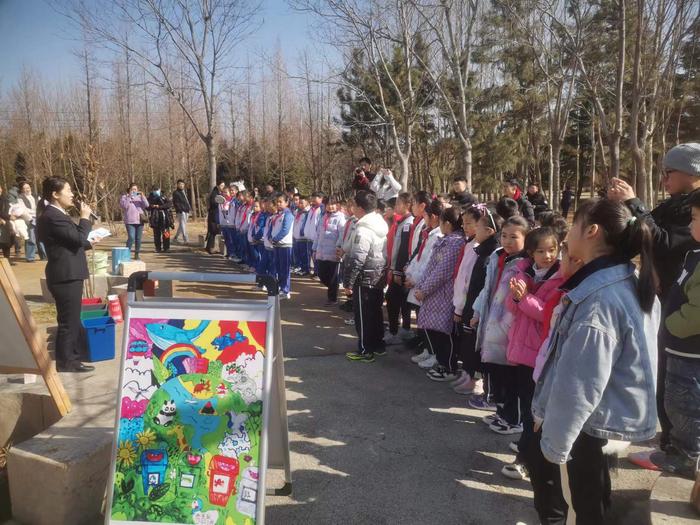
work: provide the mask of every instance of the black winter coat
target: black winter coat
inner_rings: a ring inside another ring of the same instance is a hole
[[[176,213],[187,213],[191,212],[191,208],[188,197],[185,190],[180,190],[178,189],[173,192],[172,199],[173,205]]]
[[[9,215],[10,203],[8,197],[5,195],[0,195],[0,219],[2,219],[6,222],[0,226],[2,230],[0,236],[0,247],[12,246],[14,243],[14,235],[10,223],[10,213]]]
[[[152,228],[157,229],[164,230],[173,228],[174,224],[172,213],[172,202],[164,196],[152,193],[148,195],[149,209],[149,224]],[[158,208],[153,207],[158,205]]]
[[[688,203],[689,196],[700,192],[699,188],[692,193],[673,196],[661,203],[649,213],[640,199],[634,198],[629,200],[625,203],[633,214],[647,223],[652,231],[654,242],[654,262],[660,285],[660,297],[663,304],[667,293],[680,274],[682,269],[686,253],[690,250],[700,248],[700,243],[695,242],[690,234],[691,209]]]

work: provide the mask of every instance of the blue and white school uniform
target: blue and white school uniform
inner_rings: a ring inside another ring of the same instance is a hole
[[[313,242],[306,237],[306,228],[311,208],[305,210],[299,209],[295,217],[293,229],[293,250],[295,254],[295,262],[301,274],[308,274],[310,270],[310,264]]]
[[[319,224],[320,224],[322,215],[324,214],[325,208],[322,204],[315,207],[313,205],[308,213],[308,215],[304,229],[305,238],[312,243],[315,241],[318,235]],[[317,275],[316,266],[316,261],[314,261],[314,274]]]
[[[272,220],[271,237],[274,246],[275,272],[279,285],[281,294],[289,294],[291,285],[290,274],[291,276],[291,256],[293,240],[293,227],[294,217],[290,210],[286,208],[274,215]]]
[[[219,213],[218,217],[221,234],[224,240],[226,248],[226,257],[231,258],[235,253],[235,238],[234,227],[235,207],[234,200],[227,200],[227,201],[219,205]]]
[[[264,250],[262,256],[262,264],[263,270],[262,274],[265,275],[275,276],[274,247],[272,240],[272,222],[275,214],[268,214],[264,227],[263,242]]]
[[[256,259],[257,263],[255,267],[257,275],[265,275],[266,264],[265,253],[266,252],[264,244],[265,234],[267,222],[269,215],[267,212],[261,212],[256,219],[253,234],[254,244],[253,246],[257,254]]]

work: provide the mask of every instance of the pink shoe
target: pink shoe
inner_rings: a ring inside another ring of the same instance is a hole
[[[454,392],[461,395],[468,395],[474,393],[477,381],[470,378],[470,379],[464,382],[457,385],[453,388]]]

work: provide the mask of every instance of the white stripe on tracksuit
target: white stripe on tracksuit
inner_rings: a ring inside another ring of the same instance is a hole
[[[362,286],[358,286],[358,298],[359,302],[358,305],[360,325],[359,330],[361,353],[366,353],[366,350],[364,342],[363,318],[362,313],[363,309],[362,307],[361,290]]]
[[[576,515],[573,504],[570,484],[567,466],[567,464],[562,464],[560,467],[560,474],[562,491],[564,499],[568,506],[566,525],[576,525]]]

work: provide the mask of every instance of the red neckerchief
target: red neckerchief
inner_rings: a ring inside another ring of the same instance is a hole
[[[548,335],[550,330],[551,320],[553,315],[553,311],[559,303],[562,297],[567,291],[558,288],[555,293],[545,304],[543,311],[543,320],[542,343],[546,339]]]
[[[299,209],[299,211],[296,216],[295,219],[295,221],[298,221],[302,216],[307,211],[302,209]]]
[[[280,212],[279,211],[273,216],[272,221],[271,231],[274,228],[276,224],[279,220],[284,215],[284,211]]]
[[[346,222],[344,229],[343,237],[343,241],[345,241],[347,237],[347,235],[351,225],[352,225],[352,216],[350,217],[348,217],[348,219]]]
[[[258,217],[261,212],[254,212],[252,216],[251,215],[250,223],[253,225],[255,225]]]
[[[413,243],[413,238],[418,225],[422,222],[423,223],[423,227],[421,231],[421,233],[425,230],[426,230],[424,219],[420,219],[416,223],[415,219],[413,223],[412,223],[409,235],[409,250]]]
[[[464,256],[466,247],[466,244],[461,247],[460,253],[458,257],[458,261],[456,266],[452,277],[453,281],[456,279]]]
[[[390,280],[391,278],[391,265],[395,234],[397,230],[399,221],[401,217],[397,214],[394,213],[392,223],[389,229],[387,243],[387,279]]]
[[[426,242],[429,236],[429,227],[424,227],[421,233],[421,242],[417,256],[416,256],[418,261],[420,261],[422,254],[426,244]]]
[[[321,231],[326,231],[328,224],[332,214],[326,213],[324,217],[323,224],[323,230]]]
[[[517,201],[522,197],[522,193],[520,189],[521,188],[516,187],[515,193],[513,197],[514,200]]]
[[[498,263],[498,271],[497,278],[495,282],[496,284],[495,288],[491,291],[492,293],[492,298],[496,290],[500,281],[505,265],[505,260],[509,255],[504,251],[499,254]]]

